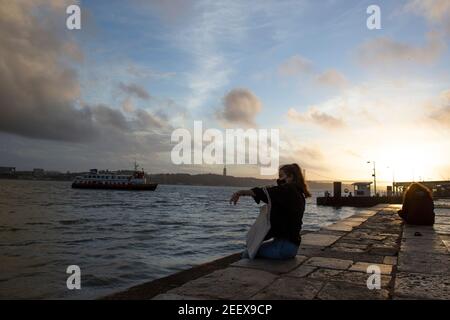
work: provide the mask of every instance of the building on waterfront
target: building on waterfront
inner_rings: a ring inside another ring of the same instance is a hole
[[[4,175],[8,175],[8,174],[12,175],[16,173],[16,168],[14,167],[0,167],[0,174]]]
[[[352,184],[354,188],[354,196],[361,197],[370,197],[371,195],[371,186],[372,182],[356,182]]]

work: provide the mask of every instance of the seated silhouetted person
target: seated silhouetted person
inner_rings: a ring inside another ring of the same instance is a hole
[[[418,225],[433,225],[435,220],[434,205],[432,197],[432,193],[427,187],[422,184],[418,183],[412,183],[405,192],[403,202],[402,209],[398,211],[399,215],[407,224]]]

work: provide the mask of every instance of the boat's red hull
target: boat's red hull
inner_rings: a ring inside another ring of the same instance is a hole
[[[72,188],[83,189],[96,189],[119,190],[127,190],[134,191],[132,190],[141,191],[153,191],[157,188],[158,184],[154,183],[146,184],[112,184],[90,183],[74,183],[76,182],[72,183]]]

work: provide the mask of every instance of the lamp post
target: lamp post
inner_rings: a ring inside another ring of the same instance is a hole
[[[374,181],[374,194],[376,197],[377,192],[376,183],[376,165],[375,161],[367,161],[367,163],[373,163],[373,174],[372,174]]]

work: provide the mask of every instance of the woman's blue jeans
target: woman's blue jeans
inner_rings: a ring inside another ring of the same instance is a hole
[[[287,259],[294,258],[297,254],[299,246],[287,240],[283,239],[271,239],[273,240],[263,242],[258,251],[256,257],[262,258],[275,259]]]

